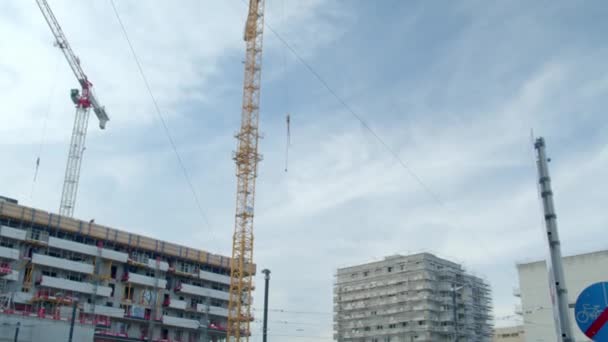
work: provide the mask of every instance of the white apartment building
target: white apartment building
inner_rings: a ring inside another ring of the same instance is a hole
[[[230,279],[230,258],[103,226],[92,222],[63,217],[23,206],[11,201],[1,200],[0,205],[0,325],[13,325],[26,317],[30,320],[44,320],[49,327],[55,322],[71,320],[72,305],[77,302],[77,322],[82,336],[92,336],[90,342],[123,341],[153,341],[172,342],[225,341]],[[32,324],[23,326],[21,334],[37,334],[28,330]],[[54,335],[53,340],[68,340],[58,336]]]
[[[406,256],[398,255],[387,257],[381,261],[337,269],[334,291],[334,339],[340,342],[430,342],[453,341],[483,342],[490,341],[492,337],[490,288],[482,279],[467,274],[460,265],[427,253]]]
[[[515,290],[515,295],[521,298],[521,305],[516,308],[517,312],[523,316],[526,341],[532,342],[551,341],[557,341],[554,325],[551,301],[549,291],[547,270],[545,261],[517,264],[520,288]],[[579,294],[588,286],[597,282],[608,281],[608,250],[590,253],[563,257],[563,265],[567,290],[571,308],[570,315],[575,341],[590,341],[580,330],[576,324],[573,307]]]

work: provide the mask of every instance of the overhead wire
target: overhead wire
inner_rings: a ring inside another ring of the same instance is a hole
[[[286,126],[287,134],[286,138],[285,159],[285,172],[288,172],[289,158],[289,151],[291,143],[291,128],[289,106],[289,87],[287,79],[287,52],[283,49],[283,72],[286,81],[283,87],[285,94],[285,105],[287,113],[286,116]],[[286,0],[282,0],[282,16],[281,23],[284,28],[286,25],[286,17],[285,8]]]
[[[268,21],[265,21],[265,25],[275,36],[296,58],[318,81],[355,119],[359,121],[362,126],[373,136],[398,163],[427,194],[438,206],[445,210],[449,210],[444,200],[428,185],[423,180],[408,164],[405,160],[400,157],[396,150],[391,147],[364,119],[351,105],[332,88],[329,84],[298,52],[279,32],[270,25]],[[485,252],[489,254],[489,250],[475,234],[470,235]],[[452,216],[451,221],[453,226],[462,226]]]
[[[297,59],[323,86],[355,119],[359,121],[362,126],[388,151],[399,164],[419,185],[432,199],[442,206],[446,206],[444,202],[437,193],[435,193],[399,155],[396,150],[391,147],[380,135],[376,133],[374,129],[364,120],[362,116],[355,111],[353,107],[348,104],[329,84],[297,51],[294,47],[285,40],[271,25],[266,22],[265,25],[277,38],[284,46],[288,48]]]
[[[119,14],[116,6],[114,0],[110,0],[113,11],[120,26],[125,39],[129,47],[134,60],[137,66],[140,75],[143,81],[154,106],[157,116],[161,124],[183,174],[185,180],[191,192],[201,218],[207,225],[211,232],[212,231],[212,227],[208,218],[203,209],[202,205],[185,164],[178,150],[175,142],[171,134],[165,119],[162,114],[160,107],[154,95],[147,77],[144,71],[141,63],[127,32],[126,28]]]

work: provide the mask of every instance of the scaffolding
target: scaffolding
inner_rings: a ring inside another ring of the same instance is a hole
[[[334,338],[341,342],[352,342],[376,338],[380,341],[409,339],[416,336],[416,341],[453,341],[458,337],[459,341],[482,342],[489,341],[491,334],[490,296],[488,287],[482,279],[466,274],[460,266],[429,254],[420,254],[411,256],[386,259],[382,262],[367,264],[338,270],[337,278],[334,289]]]

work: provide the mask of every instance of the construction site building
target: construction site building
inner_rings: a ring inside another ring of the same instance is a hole
[[[334,289],[334,339],[340,342],[396,342],[427,341],[431,342],[450,341],[486,342],[492,339],[491,306],[490,289],[486,282],[480,278],[467,274],[460,265],[427,253],[406,256],[398,255],[387,257],[380,261],[338,269]]]
[[[86,335],[86,326],[90,331],[91,341],[178,341],[183,342],[206,341],[225,341],[228,312],[230,258],[103,226],[90,221],[83,221],[46,212],[20,205],[4,198],[0,203],[0,321],[10,324],[27,319],[44,320],[49,323],[71,321],[73,310],[76,306],[76,319],[81,334]]]

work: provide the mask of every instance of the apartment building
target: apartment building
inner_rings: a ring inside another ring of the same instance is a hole
[[[451,341],[486,342],[492,339],[491,308],[490,289],[486,282],[479,278],[466,273],[460,265],[427,253],[406,256],[398,255],[387,257],[381,261],[337,269],[334,291],[334,339],[340,342],[432,342]]]
[[[78,324],[93,329],[94,342],[143,340],[192,342],[197,341],[225,341],[230,278],[230,258],[99,225],[95,223],[63,217],[20,205],[12,201],[0,200],[0,316],[14,315],[64,321],[70,319],[73,307],[76,302]]]

